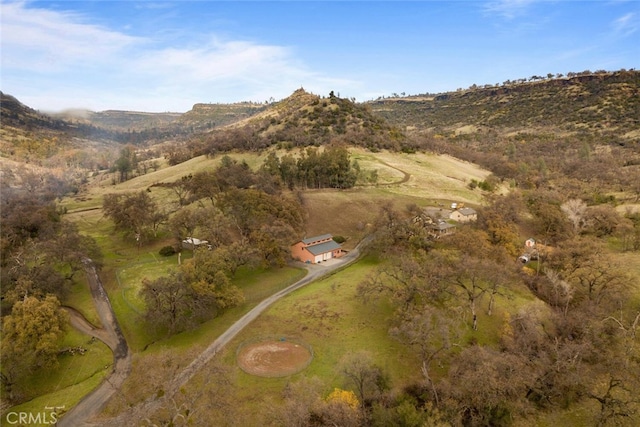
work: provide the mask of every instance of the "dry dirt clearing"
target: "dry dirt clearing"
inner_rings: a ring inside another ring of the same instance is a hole
[[[238,352],[237,360],[240,368],[249,374],[266,377],[278,377],[291,375],[298,372],[307,367],[312,358],[312,352],[306,347],[300,344],[294,342],[283,340],[269,340],[254,343],[243,346]]]

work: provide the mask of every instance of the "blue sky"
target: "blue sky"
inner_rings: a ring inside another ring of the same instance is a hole
[[[341,96],[365,101],[397,93],[436,93],[540,75],[573,72],[638,68],[640,57],[640,1],[548,1],[526,0],[452,1],[328,1],[258,1],[0,1],[1,47],[0,90],[43,112],[83,107],[95,111],[115,109],[155,112],[187,112],[194,103],[280,100],[300,87],[323,96],[333,90]]]

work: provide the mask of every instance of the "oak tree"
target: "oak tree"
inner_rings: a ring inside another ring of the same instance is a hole
[[[53,368],[58,365],[57,354],[68,323],[68,314],[60,309],[60,301],[54,296],[50,295],[42,299],[32,296],[28,296],[14,304],[10,314],[2,318],[2,379],[11,399],[19,399],[21,397],[22,380],[36,369]]]

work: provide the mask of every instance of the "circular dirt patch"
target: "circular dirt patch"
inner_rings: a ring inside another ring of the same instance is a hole
[[[278,377],[291,375],[300,371],[308,366],[313,356],[311,349],[301,344],[289,341],[281,340],[267,340],[244,345],[239,348],[237,358],[239,366],[242,370],[250,374],[265,377]]]

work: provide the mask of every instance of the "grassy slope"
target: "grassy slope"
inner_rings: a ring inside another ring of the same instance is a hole
[[[478,181],[484,180],[490,173],[473,164],[459,160],[449,156],[420,153],[412,154],[402,154],[385,152],[379,153],[370,153],[359,150],[354,152],[353,156],[365,170],[377,168],[380,176],[385,178],[379,184],[384,186],[387,182],[395,182],[403,178],[401,171],[410,174],[409,180],[399,185],[392,185],[388,188],[391,193],[399,195],[409,195],[433,202],[442,201],[460,201],[475,204],[481,203],[481,193],[477,191],[470,191],[467,186],[473,178]]]
[[[385,152],[373,153],[355,148],[352,152],[352,159],[357,161],[363,171],[377,170],[379,178],[377,185],[360,187],[350,190],[333,190],[329,189],[306,191],[303,195],[304,204],[309,216],[307,231],[308,236],[329,232],[349,238],[344,247],[351,248],[361,238],[370,231],[384,203],[391,203],[397,210],[404,210],[408,205],[429,206],[448,205],[453,201],[479,205],[482,201],[482,193],[478,190],[470,190],[467,186],[471,179],[482,180],[490,173],[474,165],[451,157],[420,153],[414,154],[402,154]]]
[[[363,350],[371,351],[376,363],[393,377],[395,387],[408,383],[419,374],[419,365],[410,351],[387,334],[388,320],[392,313],[391,307],[384,303],[363,304],[356,299],[355,288],[377,263],[367,258],[334,275],[312,284],[277,302],[232,341],[219,356],[219,362],[231,369],[239,412],[253,415],[254,422],[261,418],[263,413],[268,411],[271,400],[278,401],[286,385],[306,377],[318,377],[325,381],[327,393],[335,387],[347,387],[336,368],[341,358],[348,353]],[[236,351],[244,342],[274,336],[298,340],[312,346],[314,359],[306,370],[290,377],[280,378],[265,378],[248,375],[236,366]],[[187,387],[188,394],[195,392],[194,384],[198,384],[212,374],[207,365]],[[211,417],[217,416],[213,410]]]
[[[407,369],[407,365],[417,368],[415,357],[403,346],[387,334],[388,319],[392,314],[391,307],[383,303],[365,305],[356,299],[355,291],[358,283],[363,280],[375,264],[367,259],[330,277],[315,283],[278,302],[237,337],[227,348],[223,357],[224,362],[235,368],[235,351],[242,342],[262,336],[280,335],[297,338],[310,345],[314,352],[314,359],[308,368],[295,376],[318,377],[327,381],[327,392],[336,387],[345,387],[336,367],[345,354],[362,350],[371,350],[376,362],[388,372],[398,385],[408,382],[420,372],[413,369]],[[298,378],[259,378],[237,370],[237,386],[242,397],[246,397],[250,407],[252,401],[263,401],[269,397],[267,393],[251,397],[251,390],[264,387],[276,391],[276,398],[287,383]]]

